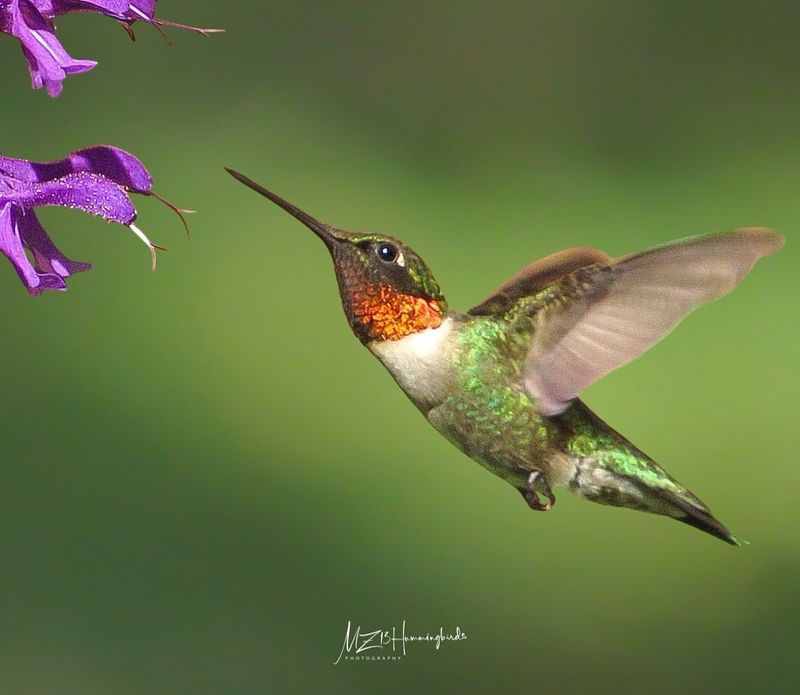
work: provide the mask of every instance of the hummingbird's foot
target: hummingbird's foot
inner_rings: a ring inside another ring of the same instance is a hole
[[[527,487],[518,489],[528,504],[530,508],[539,511],[546,511],[552,508],[555,503],[555,497],[544,475],[539,471],[534,471],[528,476]],[[548,501],[544,502],[540,500],[540,495],[546,497]]]

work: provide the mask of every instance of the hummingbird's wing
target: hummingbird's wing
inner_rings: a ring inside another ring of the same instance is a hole
[[[783,237],[768,228],[746,228],[714,235],[684,239],[605,263],[575,270],[552,285],[552,299],[537,312],[533,341],[525,362],[523,380],[526,390],[535,398],[542,413],[551,416],[562,412],[581,391],[611,371],[637,358],[667,334],[685,316],[695,308],[725,295],[739,283],[760,257],[777,251],[783,245]]]
[[[502,313],[522,297],[530,296],[564,276],[586,266],[597,264],[606,264],[612,259],[604,252],[588,247],[580,247],[560,251],[532,263],[507,281],[481,303],[467,311],[471,315],[488,315]]]

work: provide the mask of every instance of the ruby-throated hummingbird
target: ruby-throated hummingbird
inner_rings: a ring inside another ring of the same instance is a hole
[[[430,423],[460,450],[515,487],[533,510],[547,510],[556,502],[551,488],[562,485],[586,500],[670,516],[737,546],[740,542],[712,514],[704,503],[577,399],[580,392],[607,373],[635,359],[661,339],[689,312],[732,291],[760,257],[778,251],[784,239],[771,229],[749,228],[680,240],[615,260],[592,248],[567,249],[529,265],[481,303],[463,314],[450,308],[425,262],[403,242],[383,234],[346,232],[319,221],[238,172],[228,169],[229,173],[297,218],[325,243],[333,259],[344,310],[355,335],[378,358]]]

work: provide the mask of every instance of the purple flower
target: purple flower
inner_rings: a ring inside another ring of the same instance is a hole
[[[30,0],[43,15],[49,18],[53,18],[59,15],[80,11],[93,12],[100,12],[118,19],[124,19],[129,5],[126,0]]]
[[[58,206],[77,209],[126,226],[150,248],[154,270],[156,260],[155,249],[160,247],[152,243],[134,223],[137,214],[129,194],[134,193],[153,196],[166,203],[183,219],[182,213],[190,212],[173,206],[152,191],[152,178],[140,161],[129,152],[110,146],[96,146],[75,151],[62,160],[40,163],[0,156],[0,250],[11,262],[29,292],[36,296],[46,289],[66,290],[66,280],[72,273],[88,270],[91,264],[69,260],[58,250],[40,224],[34,209],[41,206]],[[25,249],[30,252],[31,261],[26,254]]]
[[[33,89],[46,87],[49,95],[54,97],[60,94],[62,87],[61,83],[68,74],[84,72],[94,67],[97,63],[87,60],[75,60],[68,54],[55,36],[55,29],[51,21],[42,14],[31,0],[0,0],[0,32],[7,33],[15,37],[19,40],[28,63]]]
[[[131,26],[135,21],[142,21],[153,25],[163,33],[162,26],[171,26],[190,30],[206,35],[219,30],[197,28],[166,21],[155,17],[156,0],[137,0],[130,2],[123,0],[0,0],[0,33],[7,33],[18,39],[28,63],[33,89],[45,87],[50,96],[55,97],[61,93],[63,81],[68,74],[88,71],[96,65],[96,61],[72,59],[56,37],[53,20],[58,16],[74,12],[95,12],[103,14],[119,21],[133,38]]]

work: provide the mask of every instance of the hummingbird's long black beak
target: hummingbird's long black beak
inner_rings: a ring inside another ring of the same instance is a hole
[[[237,180],[270,200],[297,219],[310,229],[330,247],[337,238],[335,230],[328,225],[317,220],[310,215],[254,181],[241,173],[231,168],[225,167],[226,171]]]

